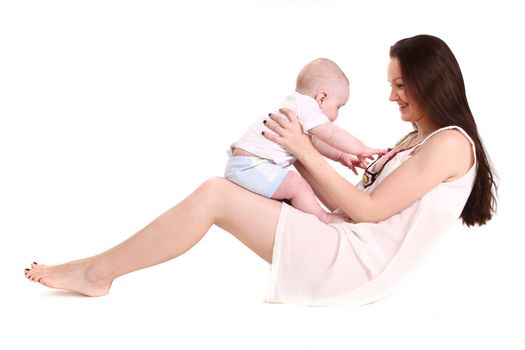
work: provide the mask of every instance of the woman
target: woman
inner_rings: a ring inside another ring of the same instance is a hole
[[[214,224],[232,234],[272,266],[269,301],[322,305],[338,303],[365,303],[379,299],[393,291],[431,247],[442,231],[460,217],[467,226],[484,224],[491,219],[495,209],[495,183],[488,157],[484,149],[466,98],[462,75],[454,56],[446,44],[436,37],[422,35],[401,40],[391,47],[388,78],[392,86],[390,100],[398,103],[402,119],[413,124],[417,129],[400,141],[389,153],[372,164],[366,171],[360,184],[354,186],[337,173],[314,148],[310,140],[302,131],[294,114],[284,110],[288,120],[272,114],[266,125],[275,133],[265,133],[266,137],[280,144],[297,157],[296,168],[309,182],[327,208],[340,211],[351,218],[352,222],[328,225],[285,204],[256,195],[220,178],[209,179],[180,203],[163,214],[135,235],[111,249],[96,256],[56,266],[34,264],[24,272],[28,278],[49,287],[75,291],[90,296],[100,296],[108,293],[113,280],[122,275],[175,258],[195,245]]]

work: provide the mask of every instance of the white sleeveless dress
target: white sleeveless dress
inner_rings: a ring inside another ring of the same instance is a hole
[[[377,223],[348,223],[326,224],[320,221],[313,215],[305,213],[283,203],[280,216],[276,230],[270,278],[270,285],[267,301],[271,302],[316,305],[332,305],[337,304],[360,305],[376,301],[394,292],[429,254],[444,231],[458,220],[472,189],[476,174],[477,163],[475,159],[473,166],[461,177],[453,181],[441,183],[407,208],[387,219]],[[395,169],[410,157],[415,148],[398,153],[386,163],[374,182],[366,190],[361,182],[356,186],[363,191],[370,193]],[[464,130],[456,126],[450,126],[434,131],[417,148],[438,132],[449,129],[456,129],[463,133],[470,141],[475,155],[474,144]]]

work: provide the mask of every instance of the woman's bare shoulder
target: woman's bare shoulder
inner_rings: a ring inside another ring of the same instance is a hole
[[[426,145],[432,148],[438,149],[442,152],[456,151],[453,153],[467,155],[470,153],[472,153],[470,140],[458,129],[449,129],[438,132],[430,137],[426,143],[422,145],[422,149]]]
[[[431,137],[421,146],[420,157],[427,158],[428,161],[437,162],[451,170],[450,176],[446,181],[451,181],[464,175],[471,167],[474,163],[474,155],[470,140],[458,129],[449,129],[438,132]]]

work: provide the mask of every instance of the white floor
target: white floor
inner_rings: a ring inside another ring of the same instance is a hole
[[[22,273],[25,261],[15,260],[2,265],[3,282],[0,297],[2,328],[0,340],[0,349],[91,349],[95,348],[162,349],[248,348],[253,349],[443,349],[452,348],[523,349],[525,342],[523,338],[524,289],[512,275],[520,269],[512,265],[514,257],[499,256],[498,261],[484,260],[482,251],[495,243],[486,232],[479,232],[477,237],[460,232],[439,249],[408,286],[396,294],[382,301],[362,307],[311,307],[264,303],[268,277],[268,266],[239,243],[218,229],[213,229],[203,241],[185,256],[177,260],[123,277],[115,282],[108,297],[87,298],[60,291],[49,290],[25,280]],[[210,259],[217,247],[221,247],[224,260]],[[461,250],[470,247],[473,259],[465,260]]]

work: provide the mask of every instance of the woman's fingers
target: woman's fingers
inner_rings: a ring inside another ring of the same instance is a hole
[[[275,113],[270,113],[269,115],[270,119],[283,128],[286,128],[290,123],[288,119],[287,118]],[[268,124],[267,122],[266,124]]]
[[[302,127],[299,122],[296,113],[291,110],[286,108],[282,108],[278,111],[282,114],[272,113],[269,114],[270,119],[279,124],[282,128],[287,129],[285,128],[290,128],[294,130],[299,128],[302,133]]]
[[[285,148],[289,152],[299,158],[300,154],[313,148],[313,145],[307,135],[303,133],[302,127],[293,111],[284,108],[279,110],[280,113],[271,113],[264,123],[268,130],[267,132],[263,130],[263,135],[268,139],[275,142]]]
[[[282,138],[278,135],[275,134],[271,132],[264,132],[263,130],[262,135],[267,139],[277,143],[278,144],[282,146]],[[268,124],[267,122],[266,124]]]
[[[288,118],[289,122],[293,123],[297,123],[298,122],[297,117],[297,115],[291,110],[287,108],[281,108],[280,110],[279,108],[279,112],[283,114]]]
[[[273,114],[271,114],[270,117],[273,120],[265,120],[264,122],[265,126],[270,130],[273,131],[278,134],[278,135],[283,136],[284,128],[278,123],[274,122]],[[278,117],[282,119],[284,118],[280,117]]]

